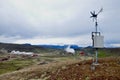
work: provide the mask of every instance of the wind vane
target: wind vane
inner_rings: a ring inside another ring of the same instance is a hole
[[[93,18],[93,22],[95,18],[96,22],[97,20],[97,18],[98,14],[102,12],[103,10],[103,9],[102,7],[96,15],[95,11],[91,12],[93,11],[90,12],[92,16],[89,18]]]
[[[97,14],[94,10],[93,13],[91,10],[90,14],[91,13],[90,19],[91,17],[93,19],[93,23],[95,20],[96,31],[97,33],[97,28],[98,24],[97,19],[98,14],[102,12],[103,10],[103,8],[101,8]]]

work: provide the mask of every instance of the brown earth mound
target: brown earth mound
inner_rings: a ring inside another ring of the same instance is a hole
[[[68,66],[64,66],[60,68],[54,72],[53,73],[49,73],[49,79],[47,80],[120,80],[120,58],[107,58],[103,59],[99,59],[99,65],[91,66],[92,60],[85,61],[75,64],[70,65]],[[96,68],[94,69],[90,68],[92,67]]]

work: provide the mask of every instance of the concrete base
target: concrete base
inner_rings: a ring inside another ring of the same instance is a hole
[[[101,64],[97,63],[93,63],[92,65],[96,66]]]

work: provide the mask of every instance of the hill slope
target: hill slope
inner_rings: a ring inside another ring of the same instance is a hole
[[[9,52],[13,50],[23,51],[30,52],[35,52],[40,50],[41,51],[47,50],[45,48],[36,46],[29,45],[23,44],[18,44],[4,43],[0,43],[0,49],[3,49],[8,51]]]
[[[26,69],[10,73],[2,75],[0,77],[1,80],[8,80],[6,79],[13,80],[120,80],[120,75],[119,77],[120,71],[120,57],[108,57],[110,58],[99,59],[99,61],[100,65],[96,65],[94,70],[90,68],[92,67],[91,66],[92,60],[82,61],[77,60],[77,61],[70,60],[60,63],[56,62],[58,63],[53,63],[40,66],[36,66]]]

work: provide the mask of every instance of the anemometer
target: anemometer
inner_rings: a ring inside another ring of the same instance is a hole
[[[103,8],[101,8],[97,14],[95,11],[92,11],[90,12],[91,14],[90,18],[94,19],[93,20],[94,23],[95,21],[95,31],[91,33],[92,37],[92,45],[93,47],[96,51],[96,59],[95,64],[98,64],[98,49],[100,48],[104,48],[104,36],[102,36],[100,32],[98,30],[98,23],[97,18],[98,14],[102,12],[103,10]]]

